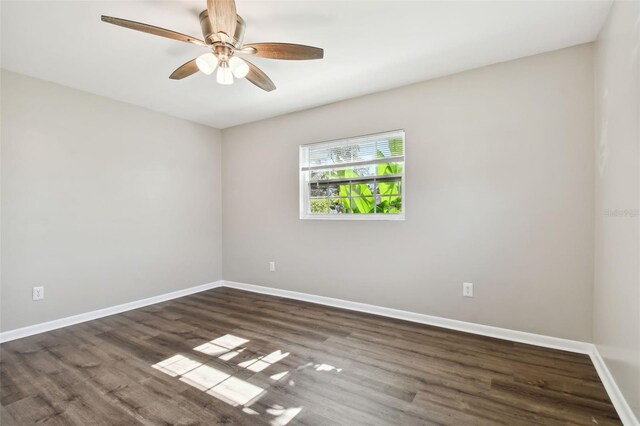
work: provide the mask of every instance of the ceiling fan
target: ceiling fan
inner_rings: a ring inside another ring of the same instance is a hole
[[[200,23],[204,40],[166,29],[138,22],[103,15],[100,19],[104,22],[143,32],[209,48],[210,51],[180,66],[170,75],[171,79],[179,80],[194,74],[199,70],[208,75],[212,74],[217,68],[216,77],[217,82],[224,85],[233,84],[234,77],[238,79],[245,78],[258,87],[269,92],[277,87],[264,72],[247,60],[235,55],[242,54],[274,59],[293,60],[323,59],[323,49],[315,47],[288,43],[261,43],[243,44],[246,22],[237,14],[234,0],[207,0],[207,9],[200,13]]]

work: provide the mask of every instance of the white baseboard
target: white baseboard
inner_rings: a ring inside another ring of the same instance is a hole
[[[222,286],[243,290],[304,301],[383,316],[460,331],[528,344],[589,355],[600,378],[620,418],[625,426],[640,426],[640,425],[594,344],[590,343],[536,334],[450,319],[355,302],[310,294],[224,280]]]
[[[548,336],[461,321],[373,305],[285,290],[235,282],[224,280],[223,286],[260,293],[283,297],[362,312],[445,328],[491,337],[539,346],[590,355],[593,345],[589,343]]]
[[[223,286],[242,290],[298,300],[383,316],[465,332],[539,346],[589,355],[602,382],[612,402],[625,426],[640,426],[635,416],[598,351],[596,346],[591,343],[577,341],[461,321],[344,300],[298,292],[236,282],[220,280],[215,282],[189,288],[115,306],[8,331],[0,333],[0,343],[6,342],[60,328],[112,315]]]
[[[618,414],[621,420],[625,426],[640,426],[640,422],[633,412],[615,381],[604,360],[601,356],[596,345],[592,345],[592,350],[589,355],[600,378]]]
[[[6,342],[60,328],[92,320],[139,308],[169,300],[200,292],[222,286],[223,280],[214,282],[159,295],[110,307],[41,323],[0,333],[0,343]]]

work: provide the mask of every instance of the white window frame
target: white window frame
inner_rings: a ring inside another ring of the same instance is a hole
[[[345,138],[299,145],[299,216],[301,220],[336,220],[377,221],[381,220],[386,221],[405,221],[406,207],[406,138],[405,131],[401,129],[379,132],[371,134],[354,136]],[[305,150],[310,146],[319,144],[336,143],[342,141],[347,142],[351,139],[380,135],[393,132],[402,133],[404,152],[404,158],[401,177],[401,186],[402,208],[400,213],[390,214],[352,214],[313,214],[309,213],[309,204],[310,200],[309,191],[309,186],[306,177],[307,171],[302,171],[302,164],[305,159],[304,154]]]

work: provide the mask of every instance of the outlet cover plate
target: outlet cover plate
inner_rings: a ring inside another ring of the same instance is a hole
[[[463,283],[463,296],[466,297],[473,297],[473,283]]]
[[[38,287],[33,287],[32,292],[32,300],[34,301],[43,300],[44,298],[44,287],[40,286]]]

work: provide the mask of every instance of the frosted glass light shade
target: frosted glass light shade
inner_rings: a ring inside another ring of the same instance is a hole
[[[219,84],[228,85],[234,84],[233,83],[233,74],[231,70],[228,65],[229,64],[221,64],[217,71],[217,74],[216,79]]]
[[[199,70],[205,74],[210,75],[215,69],[217,67],[218,61],[217,57],[212,53],[206,53],[196,58],[196,64]]]
[[[246,77],[250,70],[248,65],[245,61],[235,56],[229,59],[229,67],[236,78],[240,79]]]

